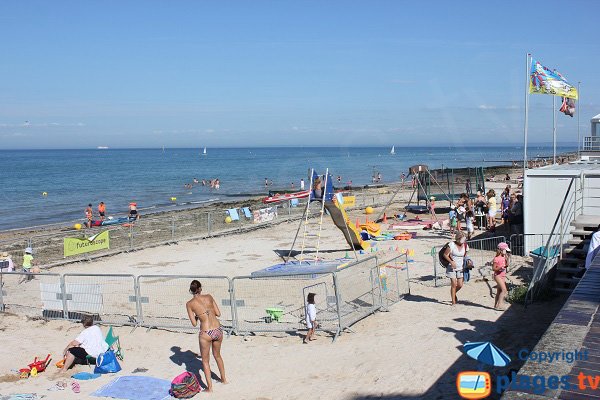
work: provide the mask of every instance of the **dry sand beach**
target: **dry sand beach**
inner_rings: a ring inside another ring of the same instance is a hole
[[[520,348],[533,346],[560,307],[561,299],[533,305],[525,311],[521,305],[512,305],[505,312],[494,311],[492,294],[495,287],[487,272],[468,283],[460,293],[460,303],[455,307],[449,306],[449,287],[433,287],[431,247],[445,243],[447,239],[436,234],[419,231],[417,238],[404,245],[414,249],[414,262],[409,263],[411,280],[410,295],[384,312],[378,312],[356,323],[350,332],[344,332],[334,343],[329,333],[319,332],[316,341],[304,346],[300,336],[285,333],[227,337],[222,351],[230,385],[215,384],[214,393],[208,396],[217,399],[290,399],[311,398],[338,399],[395,398],[456,398],[455,379],[458,371],[476,368],[477,364],[462,353],[461,346],[466,341],[490,340],[513,355]],[[289,249],[299,222],[290,222],[250,232],[162,246],[54,268],[50,272],[73,273],[207,275],[239,276],[281,262],[275,250]],[[65,345],[81,331],[81,325],[65,321],[33,319],[18,315],[4,314],[0,320],[3,345],[0,350],[0,393],[4,395],[15,393],[36,393],[50,399],[88,398],[89,394],[113,379],[110,375],[89,381],[80,381],[81,393],[47,391],[57,382],[54,364]],[[137,368],[145,368],[143,375],[170,380],[184,370],[197,371],[201,369],[197,334],[117,326],[125,355],[120,375],[132,375]],[[328,259],[343,257],[348,249],[341,233],[329,220],[323,224],[322,248]],[[50,352],[54,359],[49,370],[34,378],[17,380],[13,371]],[[184,313],[185,302],[189,297],[187,284],[181,284],[180,299],[167,306]],[[396,249],[383,243],[380,247],[381,257],[392,257]],[[517,284],[527,266],[509,278]],[[89,371],[87,366],[76,366],[73,371]],[[399,202],[405,201],[410,193],[405,190]],[[350,217],[362,216],[362,210],[356,210]],[[35,280],[22,285],[36,285]]]

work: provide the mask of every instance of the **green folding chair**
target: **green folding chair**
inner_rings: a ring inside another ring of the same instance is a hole
[[[123,359],[123,352],[121,348],[120,343],[119,336],[115,336],[113,331],[113,327],[111,326],[108,331],[105,340],[109,347],[110,349],[111,347],[115,351],[115,355],[118,359],[122,361]],[[113,346],[114,345],[116,345],[116,348],[113,348]]]

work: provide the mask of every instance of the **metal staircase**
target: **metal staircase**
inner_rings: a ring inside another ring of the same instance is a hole
[[[563,293],[569,293],[573,291],[583,275],[585,271],[585,261],[592,233],[598,230],[600,222],[600,216],[582,215],[577,216],[570,224],[572,228],[570,232],[572,239],[567,240],[563,247],[562,259],[557,263],[553,286],[554,290]]]

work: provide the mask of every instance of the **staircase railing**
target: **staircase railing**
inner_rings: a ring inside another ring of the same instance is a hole
[[[570,182],[552,228],[551,232],[545,245],[539,249],[539,253],[540,261],[536,267],[534,264],[534,272],[525,297],[525,304],[531,304],[547,282],[548,273],[558,260],[562,259],[563,249],[567,237],[570,236],[570,224],[577,216],[582,213],[583,205],[582,197],[580,197],[578,203],[578,195],[583,195],[583,184],[579,185],[579,189],[572,190],[577,178],[571,178]]]

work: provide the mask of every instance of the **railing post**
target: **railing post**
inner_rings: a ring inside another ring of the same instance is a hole
[[[175,239],[175,219],[173,215],[171,218],[171,238],[173,242]]]
[[[407,277],[406,277],[408,293],[409,295],[411,294],[410,289],[410,277],[408,260],[408,256],[409,255],[405,254],[405,262]],[[397,280],[398,278],[398,273],[397,275]]]
[[[211,212],[208,212],[207,215],[207,237],[210,237],[211,235]]]
[[[68,315],[67,297],[67,293],[65,280],[64,275],[60,275],[60,286],[61,296],[63,311],[63,319],[69,320]]]
[[[334,291],[335,291],[337,315],[338,319],[338,335],[341,334],[341,333],[344,328],[342,324],[340,306],[342,299],[340,291],[338,279],[336,271],[331,274],[333,275]],[[337,334],[335,338],[334,336],[334,341],[337,336]]]
[[[133,222],[130,222],[129,225],[129,246],[131,251],[133,248]]]
[[[138,320],[136,321],[138,326],[143,324],[143,313],[141,299],[141,291],[139,281],[140,276],[136,276],[134,280],[134,294],[136,298],[136,311]]]
[[[233,280],[230,279],[230,278],[226,278],[228,279],[230,299],[230,304],[232,320],[232,332],[234,332],[237,336],[238,334],[238,322],[237,311],[236,298],[235,296]]]

